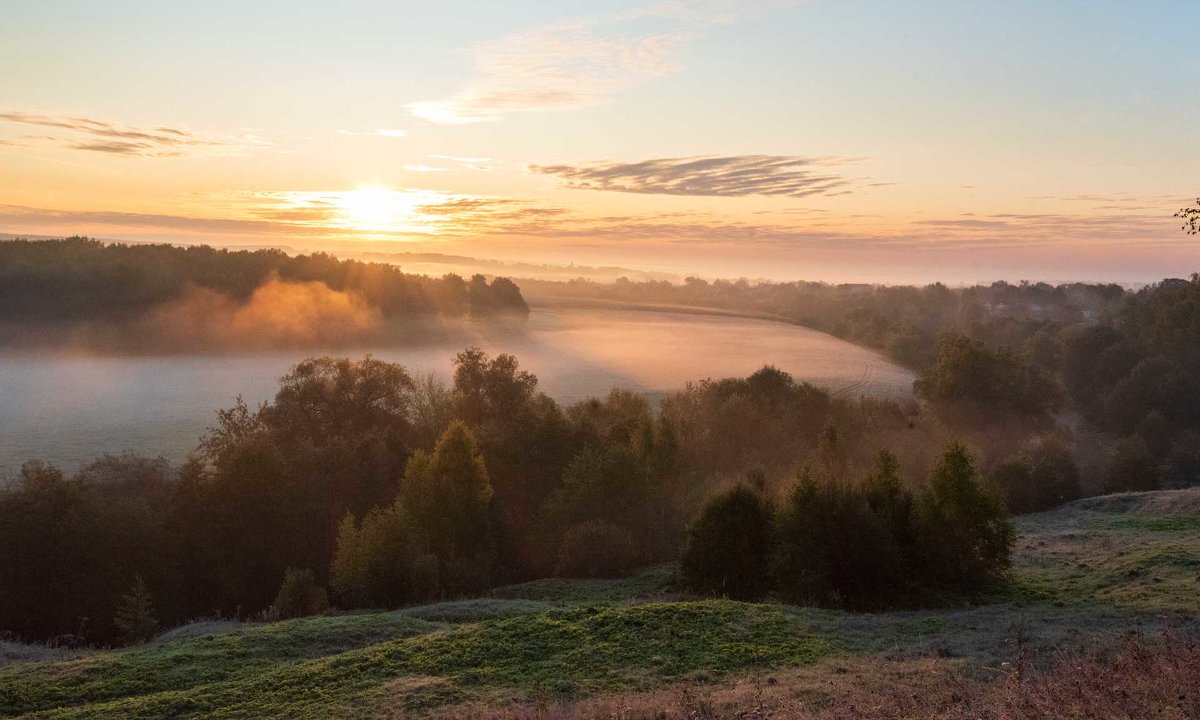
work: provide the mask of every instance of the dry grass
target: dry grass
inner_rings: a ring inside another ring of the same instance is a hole
[[[969,677],[962,661],[933,658],[895,662],[879,658],[828,661],[817,666],[716,685],[680,685],[656,692],[611,694],[569,703],[547,702],[496,707],[462,705],[446,709],[433,717],[464,720],[892,720],[930,717],[942,720],[992,720],[1092,718],[1111,720],[1155,717],[1173,719],[1200,718],[1200,641],[1166,633],[1150,641],[1133,634],[1115,647],[1095,648],[1083,653],[1059,654],[1050,670],[1038,673],[1019,666],[1009,666],[994,680]]]

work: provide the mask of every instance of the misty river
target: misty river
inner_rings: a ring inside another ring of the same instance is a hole
[[[748,375],[769,362],[802,380],[835,392],[903,397],[910,395],[913,374],[871,351],[810,329],[774,321],[670,311],[572,308],[534,308],[526,335],[496,339],[480,337],[473,342],[489,352],[509,352],[539,378],[540,389],[565,404],[622,387],[657,397],[698,379]],[[55,462],[68,471],[99,454],[128,451],[180,461],[214,420],[217,409],[232,405],[239,393],[252,406],[273,396],[278,378],[300,359],[324,353],[316,350],[289,350],[240,355],[89,357],[45,354],[0,356],[0,472],[12,472],[26,459],[39,458]],[[451,358],[464,344],[370,350],[374,356],[405,365],[414,376],[433,372],[449,379]],[[361,357],[367,350],[338,352]]]

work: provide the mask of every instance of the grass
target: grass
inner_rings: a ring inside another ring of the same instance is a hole
[[[917,718],[948,720],[1011,720],[1033,718],[1060,720],[1083,718],[1194,718],[1200,715],[1200,644],[1185,638],[1166,636],[1159,638],[1132,637],[1110,649],[1060,653],[1047,671],[1033,674],[1014,667],[989,682],[967,676],[962,663],[935,658],[898,662],[875,657],[831,660],[816,666],[700,686],[680,685],[643,693],[609,694],[548,705],[518,704],[500,708],[467,704],[445,709],[435,717],[461,720],[695,720],[789,718],[793,720],[895,720]],[[404,717],[398,713],[384,713],[375,717]]]
[[[435,629],[439,626],[395,612],[366,615],[329,616],[254,626],[244,630],[91,655],[66,662],[11,665],[0,669],[0,714],[15,715],[80,703],[103,703],[121,698],[203,687],[270,671],[282,665],[338,654],[400,637],[408,637]]]
[[[42,662],[68,659],[88,654],[88,649],[73,649],[41,643],[20,643],[0,640],[0,667],[13,663],[24,662]]]
[[[549,578],[498,588],[491,592],[492,596],[498,598],[523,599],[568,604],[606,603],[671,595],[676,584],[677,566],[673,562],[651,567],[632,577],[616,579],[577,579]]]
[[[913,668],[937,669],[935,689],[1002,675],[1016,661],[1046,667],[1057,649],[1083,649],[1099,641],[1115,641],[1134,626],[1149,632],[1172,625],[1187,633],[1197,630],[1197,574],[1200,570],[1200,490],[1110,496],[1082,501],[1052,512],[1020,518],[1012,591],[981,606],[860,615],[782,605],[673,597],[674,566],[656,566],[635,577],[616,580],[544,580],[496,589],[491,596],[384,612],[331,615],[264,625],[201,624],[178,629],[145,646],[73,657],[32,652],[0,669],[0,716],[60,718],[244,718],[405,717],[433,713],[451,717],[524,717],[522,708],[561,708],[563,718],[588,717],[580,708],[601,708],[606,697],[660,705],[669,694],[690,693],[704,707],[720,707],[721,692],[744,701],[747,678],[786,678],[788,692],[814,708],[831,698],[803,688],[832,688],[870,667],[900,679]]]
[[[1015,558],[1015,588],[1029,599],[1041,602],[1080,605],[1100,603],[1128,609],[1191,612],[1198,610],[1197,593],[1200,589],[1200,487],[1186,490],[1123,494],[1083,500],[1051,512],[1025,516],[1018,520],[1019,539]]]
[[[793,616],[778,607],[711,600],[563,609],[473,623],[431,628],[412,618],[388,631],[412,636],[373,642],[352,649],[336,648],[311,636],[312,627],[329,618],[281,623],[256,630],[150,648],[105,654],[71,663],[15,666],[0,674],[0,711],[9,715],[35,713],[35,717],[74,718],[124,717],[141,718],[327,717],[332,706],[356,700],[417,708],[483,697],[515,698],[541,694],[557,696],[640,688],[702,672],[715,678],[738,670],[810,663],[839,650],[837,639],[805,634]],[[352,622],[381,616],[340,617],[343,629],[355,632]],[[392,612],[385,616],[394,621],[405,616]],[[370,641],[358,632],[358,642]]]

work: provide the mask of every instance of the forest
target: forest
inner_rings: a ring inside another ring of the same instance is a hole
[[[1168,279],[1132,291],[1115,284],[997,283],[959,288],[936,284],[923,287],[800,282],[782,283],[689,279],[683,284],[619,281],[612,284],[522,281],[526,293],[548,299],[579,299],[717,307],[795,322],[878,350],[921,374],[916,393],[967,434],[991,424],[991,444],[1029,441],[1032,429],[1040,429],[1032,445],[1005,448],[991,455],[988,463],[1012,456],[1072,454],[1090,491],[1145,489],[1193,484],[1200,478],[1200,381],[1192,370],[1200,358],[1200,276]],[[1044,509],[1055,495],[1039,499],[1034,490],[1009,498],[1016,510]],[[1000,472],[1017,484],[1046,487],[1027,475],[1035,470],[1010,466]],[[1041,464],[1036,458],[1026,457],[1027,467]]]
[[[473,347],[457,354],[450,383],[371,357],[311,357],[281,378],[274,400],[253,408],[240,400],[219,412],[213,425],[183,465],[132,455],[101,456],[72,475],[38,460],[27,462],[0,494],[0,628],[18,639],[90,644],[136,643],[154,630],[205,617],[273,620],[327,609],[385,608],[485,593],[491,587],[543,577],[614,577],[659,562],[678,562],[680,592],[858,610],[937,606],[978,599],[1003,590],[1014,536],[1010,514],[1040,511],[1089,495],[1195,484],[1200,468],[1200,388],[1188,370],[1200,355],[1200,280],[1168,280],[1133,292],[1112,286],[1007,285],[953,289],[689,282],[686,285],[577,283],[576,297],[698,304],[791,318],[880,349],[919,370],[914,400],[837,395],[801,382],[769,365],[747,377],[698,380],[654,402],[628,389],[563,406],[540,391],[537,378],[506,353],[493,356]],[[372,287],[363,277],[393,271],[329,258],[195,251],[213,262],[262,263],[259,274],[243,282],[241,293],[272,274],[335,288]],[[522,297],[510,282],[472,279],[458,313],[482,315],[471,307],[471,286]],[[74,240],[57,247],[104,254],[127,250]],[[198,275],[201,262],[177,277]]]
[[[438,279],[404,273],[396,265],[340,259],[325,253],[292,256],[280,250],[231,250],[200,246],[107,243],[78,236],[62,240],[0,242],[0,345],[11,347],[60,346],[88,351],[137,352],[235,351],[258,347],[326,347],[377,342],[386,343],[409,342],[452,330],[457,321],[520,321],[530,313],[518,287],[508,278],[477,275],[467,279],[451,274]]]
[[[255,409],[238,402],[226,410],[183,467],[136,456],[103,456],[70,477],[51,465],[31,460],[0,499],[0,550],[9,561],[0,570],[0,626],[19,637],[109,643],[142,639],[152,630],[199,617],[286,617],[326,608],[383,607],[481,593],[493,585],[544,576],[616,576],[648,564],[683,558],[682,582],[696,593],[760,597],[768,593],[833,607],[872,608],[948,602],[985,593],[1002,580],[1012,533],[1000,491],[983,479],[969,450],[916,423],[895,401],[835,398],[768,366],[748,377],[691,384],[653,408],[644,397],[625,391],[563,407],[543,394],[514,357],[469,349],[456,356],[453,384],[412,377],[403,367],[373,359],[316,358],[300,363],[283,379],[273,401]],[[899,455],[879,451],[892,444],[930,463],[901,474]],[[736,580],[746,567],[757,568],[753,583]]]

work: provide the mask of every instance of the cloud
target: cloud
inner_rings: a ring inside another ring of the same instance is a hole
[[[863,216],[804,208],[738,216],[701,212],[628,213],[604,216],[524,198],[457,194],[425,189],[370,190],[365,203],[360,191],[273,191],[211,194],[192,199],[205,207],[204,216],[48,209],[0,204],[0,225],[37,234],[112,233],[150,229],[181,236],[289,238],[337,242],[355,240],[396,240],[440,243],[468,242],[474,247],[582,249],[627,247],[669,250],[685,255],[692,250],[784,252],[808,250],[850,254],[876,250],[951,251],[1038,251],[1081,252],[1089,248],[1172,248],[1200,246],[1200,238],[1179,237],[1175,220],[1166,212],[969,213],[928,218],[871,216],[862,224]]]
[[[150,213],[80,210],[64,210],[12,205],[0,205],[0,221],[23,225],[47,225],[60,227],[97,226],[120,228],[152,228],[177,231],[217,233],[267,233],[284,229],[274,223],[256,220],[227,217],[203,217]]]
[[[262,146],[264,141],[251,135],[234,138],[198,135],[189,131],[170,127],[135,127],[83,117],[50,115],[12,111],[0,112],[0,122],[30,125],[66,131],[66,136],[55,135],[23,136],[23,140],[48,142],[70,149],[128,156],[155,157],[175,157],[202,151],[233,152],[253,146]],[[4,141],[8,144],[30,144],[8,141]]]
[[[479,157],[464,157],[434,154],[427,156],[434,159],[444,160],[455,163],[466,169],[482,172],[490,172],[500,163],[489,158]]]
[[[833,165],[855,162],[860,158],[811,158],[795,156],[743,155],[739,156],[709,157],[661,158],[632,163],[602,162],[573,165],[530,165],[530,172],[561,178],[567,188],[652,194],[707,196],[736,196],[765,195],[799,197],[840,194],[849,191],[853,181],[828,170]]]
[[[379,128],[373,130],[363,131],[339,130],[338,134],[342,135],[353,136],[377,137],[392,138],[403,138],[408,136],[408,132],[402,129],[390,128]]]
[[[459,124],[498,120],[507,113],[575,109],[603,104],[613,95],[652,80],[673,74],[681,67],[678,59],[681,49],[714,26],[734,22],[755,9],[772,3],[692,2],[669,2],[615,15],[568,20],[542,25],[478,45],[471,50],[477,69],[477,76],[448,98],[410,103],[407,107],[413,115],[436,123]]]

